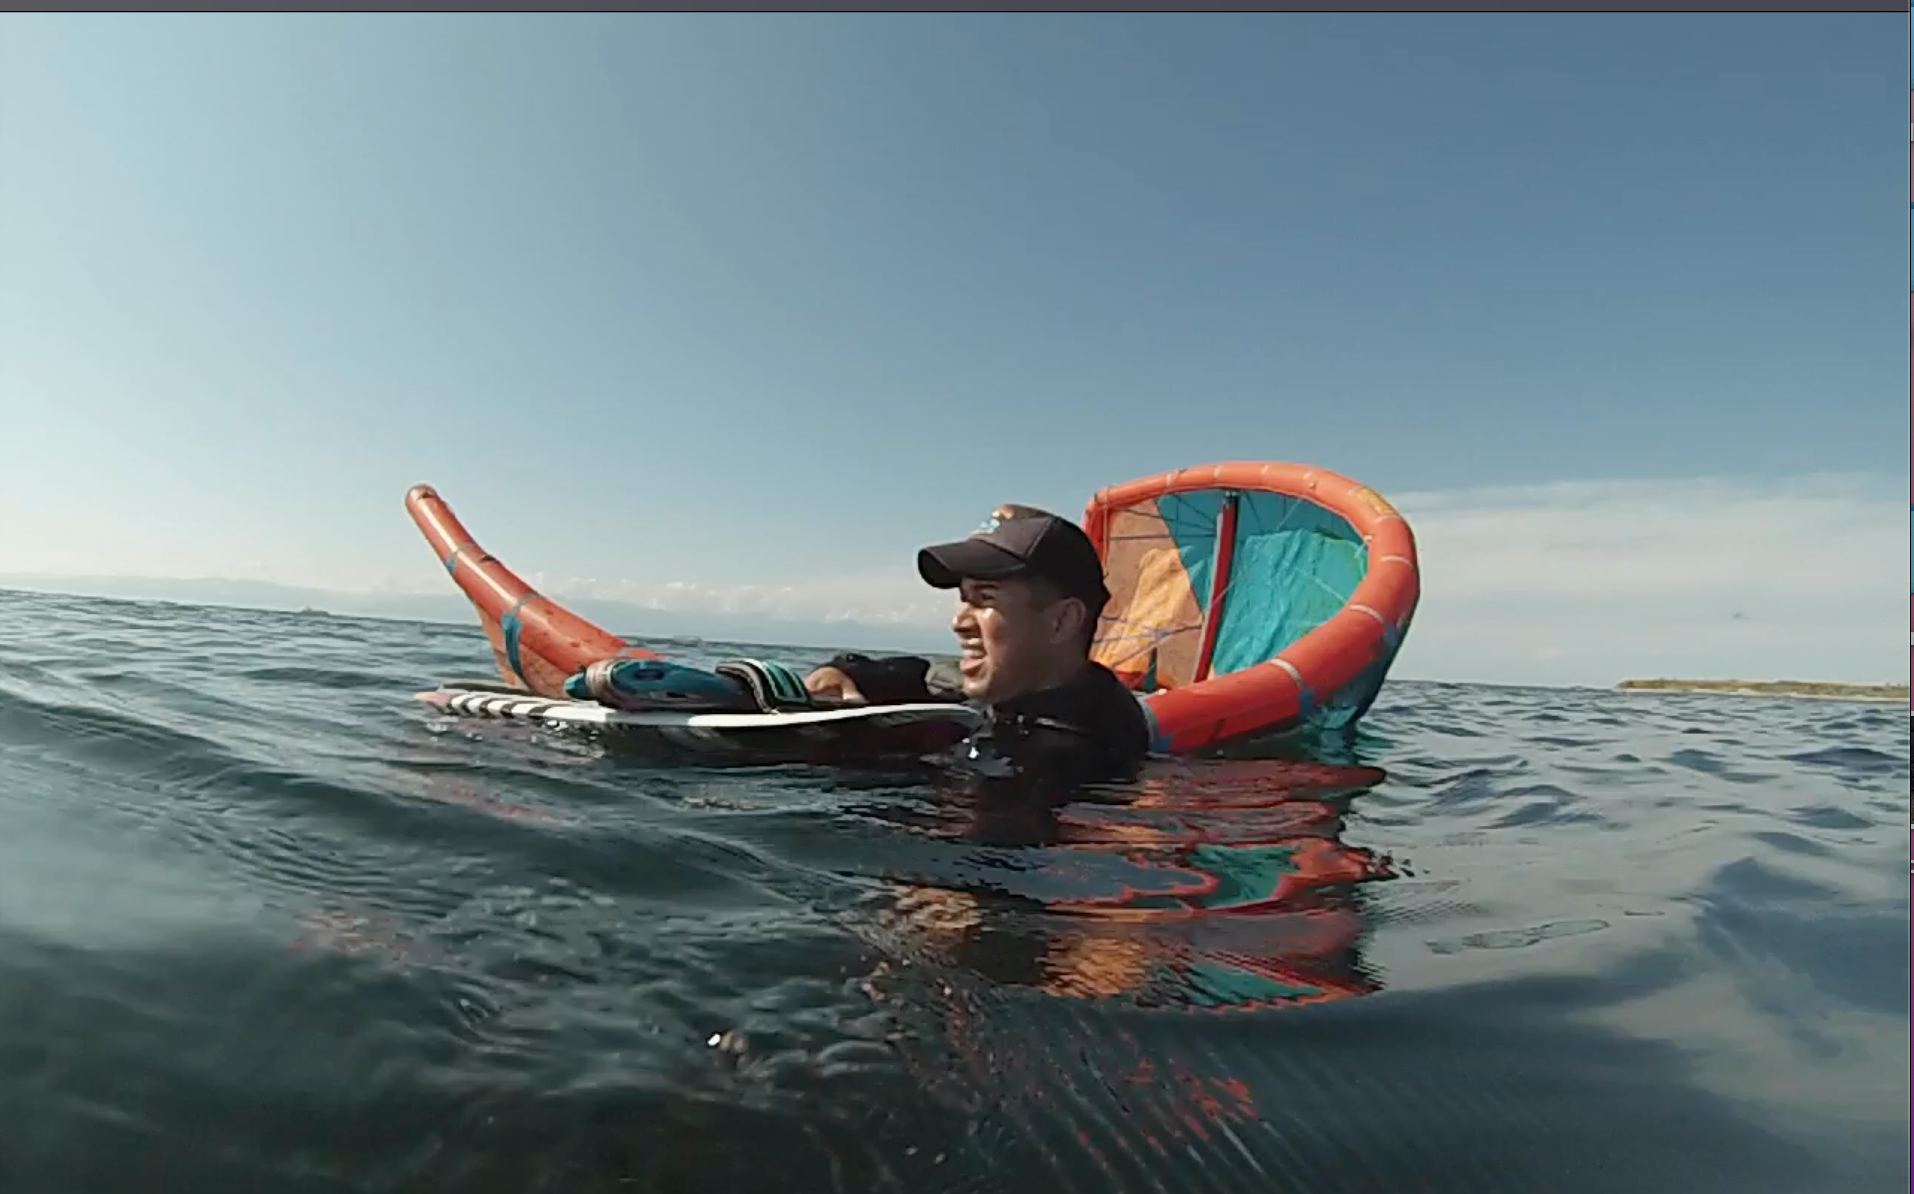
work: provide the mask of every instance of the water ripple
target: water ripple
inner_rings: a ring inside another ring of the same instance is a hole
[[[1909,735],[1899,710],[1830,703],[1392,683],[1351,748],[1158,765],[1142,782],[1050,809],[997,801],[929,769],[665,768],[587,735],[434,718],[405,697],[415,686],[488,668],[489,650],[474,629],[5,593],[0,611],[0,1113],[11,1127],[0,1182],[9,1191],[792,1189],[942,1191],[1698,1191],[1888,1190],[1905,1183],[1908,891],[1900,871]],[[696,663],[762,646],[669,647]]]

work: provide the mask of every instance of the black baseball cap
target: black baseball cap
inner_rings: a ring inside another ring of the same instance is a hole
[[[963,540],[922,549],[917,557],[920,576],[934,588],[953,589],[966,579],[992,580],[1027,577],[1045,580],[1065,595],[1085,601],[1094,616],[1109,600],[1099,556],[1085,532],[1074,523],[1044,511],[1022,506],[1000,506],[978,530]]]

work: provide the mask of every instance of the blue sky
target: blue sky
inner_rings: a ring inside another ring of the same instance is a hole
[[[441,591],[446,584],[399,506],[412,481],[434,482],[488,547],[557,593],[937,628],[942,598],[912,588],[910,551],[1009,499],[1075,512],[1099,485],[1223,457],[1304,460],[1353,474],[1403,504],[1422,537],[1429,596],[1406,666],[1441,675],[1482,670],[1452,631],[1488,607],[1459,593],[1514,590],[1595,522],[1626,517],[1629,532],[1583,597],[1652,626],[1672,570],[1693,573],[1698,536],[1745,536],[1700,583],[1714,609],[1836,540],[1843,571],[1804,579],[1848,602],[1750,612],[1782,640],[1852,625],[1824,670],[1904,678],[1899,635],[1908,421],[1901,182],[1906,17],[1828,16],[0,17],[0,432],[13,450],[0,477],[0,573],[245,577],[330,588]],[[1616,667],[1557,597],[1546,599],[1513,676],[1562,677],[1563,657]],[[1762,662],[1746,642],[1719,647],[1715,670]],[[1669,622],[1663,654],[1696,636]]]

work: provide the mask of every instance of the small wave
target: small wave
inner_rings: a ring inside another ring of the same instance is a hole
[[[313,666],[286,665],[251,668],[238,671],[237,678],[257,683],[333,691],[392,690],[390,676],[357,671]]]
[[[1878,1042],[1906,1029],[1906,899],[1896,860],[1909,730],[1896,711],[1392,683],[1356,740],[1333,758],[1188,760],[1153,768],[1143,781],[1052,808],[994,806],[928,770],[838,774],[803,768],[667,769],[531,726],[472,735],[437,725],[407,697],[443,675],[490,669],[490,648],[475,628],[9,595],[0,606],[0,1061],[23,1097],[10,1127],[33,1171],[62,1188],[133,1188],[159,1163],[183,1189],[823,1188],[943,1191],[1372,1189],[1630,1191],[1870,1189],[1896,1177],[1906,1078]]]

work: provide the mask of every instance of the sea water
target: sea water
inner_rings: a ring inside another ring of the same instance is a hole
[[[586,734],[439,717],[407,697],[442,677],[490,670],[476,628],[0,592],[0,1191],[53,1192],[790,1190],[1105,1191],[1887,1191],[1908,1183],[1908,713],[1897,705],[1391,683],[1348,748],[1156,766],[1142,782],[1045,810],[978,799],[960,778],[927,767],[668,767]],[[827,653],[707,644],[692,663],[737,653],[815,660]]]

